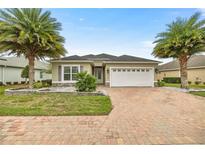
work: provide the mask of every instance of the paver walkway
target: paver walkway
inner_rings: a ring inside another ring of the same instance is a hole
[[[0,144],[205,144],[205,98],[161,88],[104,88],[111,97],[114,108],[108,116],[78,116],[48,117],[44,116],[40,117],[13,117],[9,116],[5,117],[0,117]]]

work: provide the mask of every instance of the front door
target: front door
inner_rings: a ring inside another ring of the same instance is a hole
[[[103,68],[101,67],[95,67],[94,70],[94,76],[96,77],[97,83],[103,83]]]

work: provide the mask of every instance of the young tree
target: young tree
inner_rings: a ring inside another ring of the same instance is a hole
[[[187,19],[182,18],[178,17],[175,21],[170,24],[167,25],[168,28],[167,28],[166,32],[159,33],[156,37],[158,39],[153,43],[156,43],[152,54],[157,57],[162,58],[177,58],[179,62],[180,68],[181,84],[181,88],[188,88],[187,73],[187,63],[190,57],[195,54],[201,52],[205,51],[205,21],[204,19],[200,20],[200,16],[201,14],[197,12],[189,18]]]
[[[29,77],[29,66],[27,66],[29,65],[25,66],[21,73],[21,77],[24,78],[25,78],[25,82],[27,82],[27,80]]]
[[[14,54],[18,56],[23,55],[28,59],[29,63],[29,88],[32,88],[33,83],[34,79],[34,64],[35,60],[42,59],[46,57],[57,58],[65,54],[66,51],[64,47],[64,38],[58,33],[61,29],[61,25],[56,19],[51,17],[50,11],[46,11],[44,12],[40,9],[35,8],[31,9],[25,8],[27,9],[1,9],[0,12],[0,52],[9,52],[10,54]]]

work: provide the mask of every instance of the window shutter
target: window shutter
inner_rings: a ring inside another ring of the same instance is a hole
[[[80,72],[83,72],[83,66],[80,66]]]
[[[61,81],[61,72],[62,68],[60,64],[58,67],[58,81]]]

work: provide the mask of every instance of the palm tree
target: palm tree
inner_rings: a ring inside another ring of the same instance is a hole
[[[168,28],[167,28],[166,32],[159,33],[156,37],[157,39],[153,42],[156,43],[156,44],[152,53],[155,57],[164,58],[170,58],[170,57],[178,59],[180,67],[181,87],[182,88],[188,88],[187,73],[187,63],[190,57],[195,54],[201,52],[205,51],[205,21],[204,19],[200,20],[201,14],[202,13],[197,12],[189,18],[187,19],[182,18],[178,17],[175,21],[170,24],[167,25]]]
[[[29,88],[32,88],[33,83],[34,79],[34,66],[35,60],[44,59],[47,57],[52,58],[57,58],[66,53],[63,43],[64,43],[64,38],[58,33],[61,29],[61,25],[56,19],[51,17],[50,11],[42,12],[42,9],[1,9],[0,12],[0,52],[9,52],[9,54],[14,54],[17,56],[24,55],[28,59],[29,63]]]

